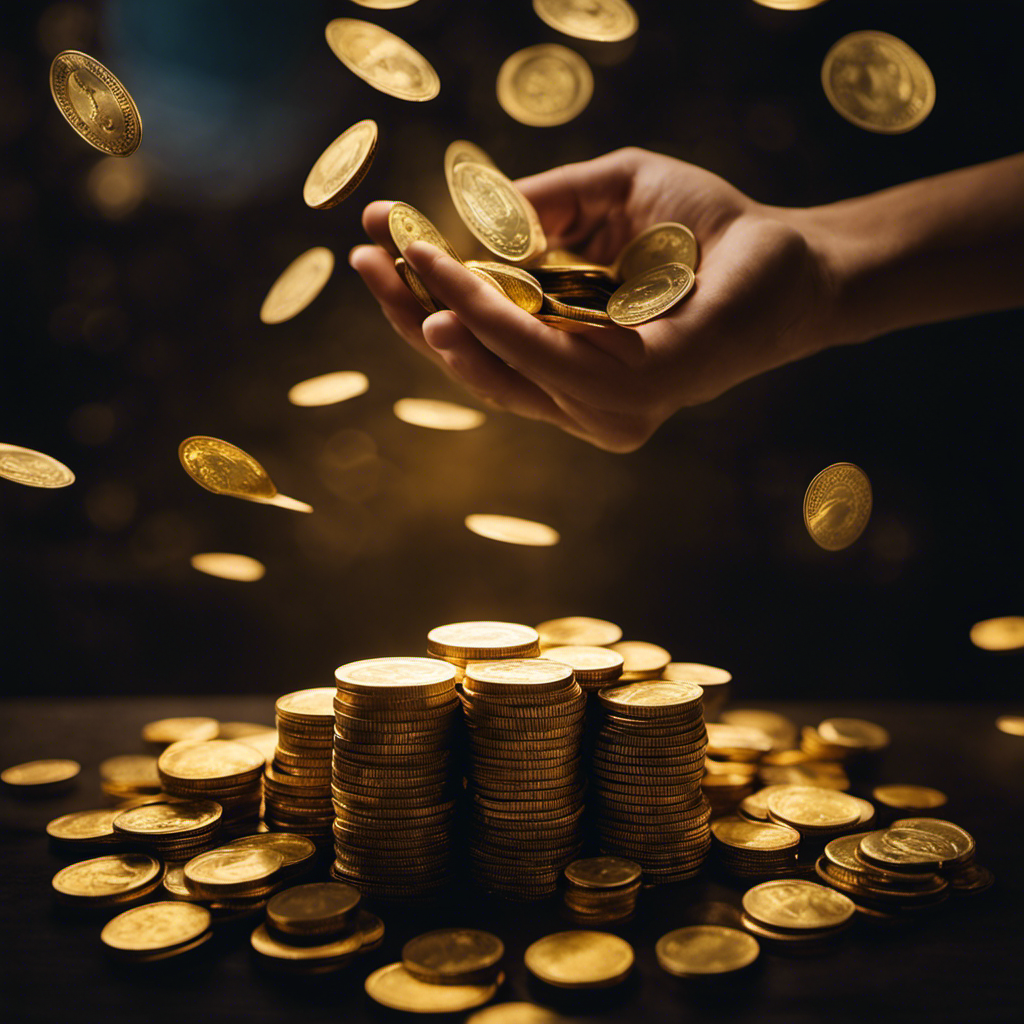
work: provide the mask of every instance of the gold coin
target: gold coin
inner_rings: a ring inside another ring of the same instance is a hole
[[[603,856],[580,859],[573,861],[564,868],[565,879],[575,885],[594,890],[607,890],[629,885],[639,879],[641,874],[641,866],[633,861],[623,858],[611,856]]]
[[[537,319],[546,324],[568,333],[586,333],[595,329],[600,330],[613,326],[611,323],[597,323],[573,318],[558,314],[545,312],[543,310],[539,313],[535,314]],[[544,301],[548,301],[547,296]]]
[[[764,7],[778,10],[791,11],[811,9],[822,4],[826,0],[754,0],[754,2]]]
[[[1019,736],[1024,736],[1024,716],[999,716],[996,721],[996,725],[997,729],[1007,734]]]
[[[141,732],[142,738],[147,743],[168,745],[183,740],[199,741],[213,739],[218,736],[220,726],[218,720],[204,716],[187,716],[162,719],[144,725]]]
[[[394,202],[390,208],[388,218],[389,230],[396,245],[403,254],[412,242],[421,241],[431,244],[458,262],[463,262],[447,240],[427,217],[408,204],[401,202]]]
[[[948,802],[948,797],[939,790],[925,786],[898,784],[886,784],[874,788],[872,795],[875,800],[890,807],[904,809],[931,809],[942,806]]]
[[[506,515],[477,513],[465,516],[465,526],[472,532],[480,536],[504,543],[528,546],[552,546],[559,543],[561,538],[557,530],[543,523]]]
[[[682,263],[695,272],[699,258],[698,243],[693,233],[687,226],[674,222],[665,222],[652,225],[637,236],[623,249],[615,263],[615,275],[622,280],[627,281],[645,271],[671,262]]]
[[[269,498],[259,497],[237,496],[244,497],[256,503],[271,505],[289,510],[305,513],[313,513],[313,507],[309,504],[285,495],[279,493]]]
[[[569,1019],[541,1006],[525,1002],[509,1002],[492,1006],[478,1011],[467,1017],[464,1024],[570,1024]]]
[[[303,189],[303,199],[308,206],[318,209],[327,209],[335,206],[353,192],[364,178],[374,158],[378,137],[378,126],[372,119],[364,119],[353,125],[334,140],[317,159],[306,178]]]
[[[337,18],[328,23],[325,32],[328,45],[341,62],[355,74],[373,87],[393,97],[410,101],[427,101],[437,96],[440,89],[440,80],[434,68],[419,52],[397,36],[374,24],[350,18]]]
[[[46,831],[52,838],[69,842],[83,842],[114,837],[113,821],[121,812],[121,808],[111,808],[73,812],[54,819],[47,824]]]
[[[741,708],[724,710],[720,716],[722,724],[756,729],[766,734],[772,739],[773,749],[784,749],[796,747],[797,725],[786,717],[777,713],[758,709],[745,709]]]
[[[226,895],[255,887],[257,883],[265,882],[277,875],[283,863],[283,857],[279,852],[265,848],[237,847],[225,846],[199,854],[188,861],[183,868],[186,881],[208,893],[218,892]]]
[[[795,828],[770,823],[751,822],[737,816],[730,815],[719,818],[711,823],[711,830],[716,839],[727,846],[742,850],[773,851],[792,849],[798,846],[801,839],[800,834]]]
[[[157,759],[149,755],[119,755],[105,759],[100,763],[99,772],[102,781],[122,788],[159,790],[161,784],[157,770]]]
[[[293,886],[273,896],[267,904],[267,920],[280,934],[305,936],[342,931],[351,918],[360,900],[360,893],[351,886],[336,882],[325,882]]]
[[[339,403],[360,396],[369,389],[369,380],[363,373],[355,371],[336,371],[305,380],[294,385],[289,389],[288,400],[294,405],[304,407],[317,407]]]
[[[403,8],[415,4],[419,0],[353,0],[351,1],[362,7],[371,9],[386,10]]]
[[[612,321],[610,316],[602,310],[564,302],[548,294],[544,294],[541,313],[545,316],[554,316],[569,320],[574,320],[589,326],[606,327],[612,326]],[[606,302],[606,296],[602,293],[599,301]]]
[[[878,133],[893,134],[907,132],[921,124],[933,109],[936,94],[935,81],[927,64],[909,45],[894,36],[878,31],[860,31],[848,34],[835,43],[827,53],[822,66],[821,77],[826,97],[837,112],[856,126]]]
[[[67,466],[44,453],[14,445],[0,443],[0,477],[28,486],[44,488],[60,488],[68,486],[74,482],[75,476]]]
[[[194,569],[205,574],[224,579],[243,582],[253,582],[263,578],[266,572],[265,566],[259,560],[244,555],[222,552],[206,552],[190,556],[190,563]]]
[[[431,658],[401,657],[392,657],[360,660],[342,665],[335,670],[335,676],[340,686],[346,689],[369,694],[387,694],[392,697],[409,696],[427,697],[438,694],[452,695],[456,674],[455,669],[447,663]]]
[[[408,972],[402,963],[392,963],[375,971],[366,978],[364,985],[366,993],[379,1004],[389,1008],[419,1013],[457,1013],[480,1006],[492,999],[505,976],[499,974],[495,983],[476,985],[442,985],[420,981]]]
[[[612,650],[620,654],[624,660],[623,675],[636,673],[648,678],[656,678],[672,659],[670,653],[659,645],[643,641],[620,640],[607,645]]]
[[[973,644],[982,649],[992,651],[1006,651],[1024,648],[1024,616],[1005,616],[979,621],[970,629],[970,638]]]
[[[593,75],[587,62],[576,52],[556,44],[540,44],[517,51],[506,59],[499,70],[496,86],[498,102],[510,117],[524,125],[541,127],[561,125],[575,118],[586,108],[593,94]]]
[[[840,462],[825,468],[813,478],[806,491],[803,504],[804,523],[812,539],[822,548],[833,551],[844,549],[857,540],[867,525],[872,509],[872,492],[870,482],[865,472],[852,463]]]
[[[698,684],[653,679],[655,680],[643,680],[618,686],[604,688],[598,692],[599,699],[602,705],[611,710],[629,712],[638,708],[664,709],[662,713],[670,713],[674,711],[699,706],[703,693]]]
[[[631,970],[635,959],[633,950],[629,943],[619,937],[606,932],[579,930],[554,933],[536,941],[527,948],[524,955],[525,965],[539,980],[556,987],[571,989],[596,988],[612,986],[624,980]]]
[[[306,308],[319,294],[330,278],[334,268],[334,254],[326,247],[318,246],[309,249],[290,263],[275,281],[267,293],[260,310],[260,320],[266,324],[275,324],[287,321]]]
[[[581,684],[607,684],[621,677],[624,662],[621,655],[605,647],[577,645],[544,648],[543,653],[544,658],[570,666],[574,671],[576,680]]]
[[[225,779],[254,772],[263,768],[264,760],[255,749],[237,741],[211,739],[204,741],[179,741],[170,745],[159,757],[158,766],[161,775],[183,780],[208,780]]]
[[[413,294],[424,310],[430,313],[436,312],[442,308],[446,308],[431,295],[419,276],[408,264],[404,258],[399,257],[395,259],[394,267],[405,285]]]
[[[460,139],[450,143],[446,150],[445,157],[446,178],[448,173],[448,168],[465,161],[490,167],[496,169],[496,165],[488,154],[477,145],[467,140]]]
[[[508,298],[525,311],[532,314],[537,313],[543,307],[544,295],[541,285],[533,275],[519,267],[505,265],[489,261],[480,261],[470,260],[465,263],[470,270],[484,270],[496,281]]]
[[[770,927],[794,931],[819,930],[838,927],[850,919],[855,911],[855,904],[846,896],[818,883],[801,880],[773,880],[753,887],[743,895],[742,904],[747,914],[756,921]]]
[[[539,637],[535,630],[525,625],[499,621],[480,620],[447,624],[433,628],[428,634],[427,643],[428,653],[439,657],[478,661],[512,658],[534,657],[539,653]]]
[[[102,930],[100,937],[102,942],[113,949],[126,952],[148,952],[173,949],[192,943],[210,928],[212,920],[209,910],[192,903],[176,901],[159,901],[125,911],[109,921]]]
[[[199,485],[216,494],[247,498],[272,498],[278,491],[264,468],[252,456],[229,442],[206,436],[199,435],[185,439],[179,446],[179,458],[184,469]]]
[[[557,646],[582,645],[596,647],[603,647],[621,640],[622,631],[619,626],[606,620],[582,616],[570,616],[544,621],[536,627],[542,645]]]
[[[910,829],[934,837],[951,846],[954,851],[954,856],[943,860],[942,868],[960,865],[973,858],[975,850],[975,841],[967,831],[951,822],[931,817],[903,818],[893,822],[889,830]]]
[[[232,847],[271,849],[282,856],[282,871],[308,863],[318,853],[315,843],[305,836],[281,832],[266,832],[238,838],[224,845]]]
[[[0,780],[9,786],[29,790],[35,787],[51,787],[69,782],[80,773],[81,767],[78,762],[68,759],[42,759],[23,763],[11,766],[0,772]]]
[[[900,825],[895,824],[889,828],[870,832],[863,836],[858,847],[858,854],[869,863],[894,870],[925,871],[935,871],[944,863],[957,861],[959,851],[951,838],[928,829],[918,828],[916,824]]]
[[[290,962],[321,962],[339,959],[346,959],[360,950],[363,944],[363,934],[358,930],[325,943],[313,945],[301,945],[282,942],[270,935],[265,924],[260,924],[251,934],[250,941],[252,948],[261,955],[271,960]]]
[[[608,300],[608,314],[614,322],[622,326],[636,326],[647,322],[667,312],[690,292],[695,282],[694,272],[683,263],[669,263],[651,268],[628,280],[618,288]]]
[[[755,961],[760,953],[760,946],[753,937],[738,929],[714,925],[694,925],[671,931],[658,940],[655,951],[659,965],[667,972],[678,977],[717,975],[742,969]]]
[[[662,678],[670,680],[687,681],[694,682],[703,687],[728,684],[732,679],[731,673],[723,669],[699,663],[671,662],[662,672]]]
[[[818,734],[828,743],[851,748],[857,750],[877,751],[889,745],[890,739],[889,732],[882,727],[866,720],[851,718],[830,718],[821,722],[818,727]]]
[[[586,40],[602,42],[613,42],[625,40],[637,32],[639,22],[635,11],[626,0],[533,0],[534,11],[543,22],[563,34]]]
[[[62,869],[52,878],[52,886],[57,893],[70,899],[99,900],[128,895],[140,891],[159,878],[163,868],[158,860],[144,854],[126,853],[105,856],[78,862]]]
[[[855,799],[848,794],[826,788],[793,786],[772,794],[767,800],[767,808],[771,818],[797,829],[836,829],[855,824],[861,819],[862,809]]]
[[[473,429],[483,424],[487,416],[481,411],[445,401],[413,398],[404,398],[394,402],[393,411],[396,417],[406,423],[430,429],[456,431]]]
[[[157,802],[125,809],[114,820],[115,831],[131,835],[174,839],[187,837],[195,833],[206,833],[213,830],[221,820],[222,812],[221,805],[213,801],[200,800]]]
[[[117,78],[97,60],[77,50],[66,50],[57,54],[51,65],[49,78],[52,97],[61,113],[77,134],[98,150],[112,156],[126,157],[135,152],[141,142],[142,132],[141,118],[132,97]]]
[[[504,954],[504,945],[498,937],[488,932],[470,928],[445,928],[426,933],[406,942],[402,950],[402,963],[409,974],[421,981],[444,985],[485,984],[492,979]]]

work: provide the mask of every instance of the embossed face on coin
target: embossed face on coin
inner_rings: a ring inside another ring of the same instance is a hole
[[[623,326],[639,326],[665,313],[685,297],[693,288],[695,281],[694,272],[683,263],[669,263],[653,267],[628,280],[615,291],[608,301],[608,313],[613,321]]]
[[[133,100],[119,80],[100,62],[80,51],[66,50],[55,56],[50,69],[51,93],[62,114],[75,131],[95,148],[111,156],[128,156],[136,150],[141,142],[142,128],[140,116]]]

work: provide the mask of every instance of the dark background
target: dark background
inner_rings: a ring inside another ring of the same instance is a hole
[[[511,177],[634,143],[707,166],[761,201],[796,206],[825,203],[1019,150],[1024,100],[1018,34],[987,4],[965,17],[941,17],[934,2],[831,1],[807,13],[774,12],[746,0],[680,4],[637,1],[641,32],[626,44],[596,45],[561,37],[535,18],[529,4],[426,0],[402,11],[369,11],[339,0],[329,3],[125,1],[14,6],[0,56],[0,236],[9,284],[0,375],[0,440],[40,449],[66,462],[78,476],[73,488],[45,492],[0,481],[0,673],[8,691],[25,694],[279,692],[332,682],[333,667],[352,658],[422,652],[429,627],[477,617],[533,622],[562,614],[591,614],[619,621],[627,637],[663,643],[677,659],[707,661],[733,670],[737,696],[1005,698],[1007,712],[1019,708],[1021,660],[974,650],[967,631],[978,618],[1021,612],[1020,503],[1020,311],[913,330],[783,368],[672,419],[635,455],[609,455],[542,425],[499,414],[465,435],[426,431],[395,420],[390,405],[401,396],[465,399],[393,334],[344,256],[363,237],[358,220],[365,201],[383,197],[411,201],[468,250],[444,186],[442,152],[454,137],[477,141]],[[841,35],[870,27],[898,35],[925,57],[937,80],[937,106],[923,125],[905,136],[878,136],[851,126],[829,107],[819,82],[822,56]],[[133,93],[143,117],[143,146],[128,162],[105,161],[64,123],[50,98],[46,74],[54,53],[72,46],[103,60]],[[595,98],[579,119],[557,129],[524,128],[500,110],[493,91],[498,65],[516,48],[556,40],[584,53],[596,74]],[[372,19],[409,40],[438,68],[443,88],[435,101],[414,105],[381,95],[342,67],[324,43],[323,24],[336,15]],[[225,437],[261,459],[282,491],[315,505],[312,517],[211,495],[191,482],[177,463],[177,444],[191,433]],[[862,465],[874,483],[875,511],[865,535],[847,552],[821,552],[802,527],[801,496],[816,471],[840,459]],[[315,157],[350,123],[373,116],[382,133],[376,161],[355,195],[330,212],[307,209],[300,188]],[[311,245],[330,245],[339,263],[322,296],[290,323],[265,327],[256,314],[268,286],[290,260]],[[502,512],[550,521],[564,538],[551,550],[505,546],[470,535],[461,520],[473,511]],[[366,396],[324,409],[295,409],[285,397],[293,382],[336,369],[364,370],[372,383]],[[267,577],[252,586],[212,579],[190,569],[188,556],[203,549],[246,552],[267,564]]]

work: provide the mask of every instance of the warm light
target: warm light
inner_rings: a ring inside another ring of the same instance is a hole
[[[242,582],[253,582],[262,578],[266,571],[265,566],[256,559],[244,555],[220,552],[210,552],[193,555],[190,560],[191,564],[196,570],[206,574],[224,579]]]
[[[980,621],[970,629],[970,638],[973,644],[982,649],[992,651],[1006,651],[1024,648],[1024,616],[1003,616]]]
[[[316,407],[339,403],[358,396],[366,392],[369,386],[368,378],[364,374],[354,371],[337,371],[308,379],[294,385],[288,392],[288,400],[295,405],[305,407]]]
[[[255,502],[263,504],[271,505],[285,509],[305,513],[313,513],[313,507],[309,504],[285,495],[279,493],[272,497],[268,498],[251,497],[247,499]]]
[[[466,528],[480,536],[505,543],[532,546],[551,546],[560,542],[560,534],[553,528],[541,523],[509,516],[492,514],[471,514],[465,518]]]
[[[397,401],[393,407],[394,415],[404,422],[421,427],[439,430],[458,431],[476,428],[485,422],[487,416],[482,412],[465,406],[438,400],[405,398]]]
[[[99,211],[109,219],[120,219],[132,213],[144,199],[146,188],[146,179],[143,167],[138,158],[132,159],[111,156],[98,161],[88,175],[86,186],[90,198]]]

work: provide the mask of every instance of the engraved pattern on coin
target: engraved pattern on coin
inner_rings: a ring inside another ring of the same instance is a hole
[[[220,779],[257,771],[263,767],[264,760],[255,749],[239,742],[226,740],[210,740],[206,741],[180,741],[171,745],[161,755],[158,761],[158,768],[162,774],[179,779]]]
[[[615,42],[627,39],[637,31],[639,22],[633,7],[625,0],[533,0],[534,10],[540,19],[559,32],[581,39],[602,42]]]
[[[722,974],[740,969],[754,962],[761,951],[757,940],[739,929],[715,925],[694,925],[669,932],[658,940],[655,950],[659,965],[669,973],[681,977]]]
[[[86,898],[100,898],[119,895],[142,888],[159,876],[162,868],[158,860],[143,854],[117,854],[83,861],[73,864],[56,873],[52,881],[53,888],[63,895]]]
[[[118,830],[128,833],[163,835],[194,832],[213,827],[221,818],[222,812],[220,805],[212,801],[178,801],[171,803],[154,803],[123,811],[115,820],[114,824]]]
[[[184,469],[199,485],[214,493],[228,496],[273,498],[277,493],[276,487],[260,463],[245,451],[228,442],[211,437],[199,435],[188,438],[179,445],[179,458]]]
[[[126,951],[158,950],[188,943],[198,938],[209,929],[212,920],[210,912],[204,907],[185,902],[160,901],[126,911],[109,921],[101,932],[101,939],[107,946]]]
[[[494,168],[463,161],[455,166],[452,173],[451,195],[462,220],[478,240],[491,251],[505,259],[512,261],[525,259],[532,252],[530,219],[527,215],[524,203],[511,181]]]
[[[427,217],[411,206],[402,202],[394,202],[389,211],[388,223],[393,240],[403,254],[413,241],[422,241],[435,246],[455,260],[463,262],[447,240]]]
[[[695,271],[699,260],[697,241],[692,231],[684,225],[672,221],[652,225],[631,241],[620,254],[616,262],[617,275],[623,280],[628,280],[654,267],[674,262],[683,264]]]
[[[806,491],[803,504],[804,522],[810,536],[822,548],[832,551],[844,549],[858,539],[869,521],[873,501],[870,481],[862,469],[852,463],[842,462],[828,466],[813,478]]]
[[[371,86],[393,97],[410,101],[427,101],[437,96],[440,90],[440,80],[434,68],[419,52],[399,37],[374,24],[354,19],[338,18],[328,23],[325,32],[328,45],[342,63]]]
[[[747,891],[742,900],[744,910],[757,921],[768,926],[789,929],[821,929],[837,927],[850,919],[855,911],[854,903],[844,895],[814,882],[795,880],[764,882]]]
[[[593,76],[589,66],[581,56],[568,48],[555,44],[540,44],[513,53],[502,65],[497,76],[497,96],[501,107],[516,121],[529,126],[543,127],[564,124],[579,115],[589,103],[593,92]]]
[[[609,297],[607,311],[612,320],[623,326],[636,326],[649,321],[665,313],[689,293],[694,286],[695,278],[693,271],[683,263],[670,263],[651,268],[625,282]]]
[[[44,453],[14,445],[0,443],[0,477],[25,485],[43,488],[60,488],[68,486],[74,482],[75,476],[68,467]]]

